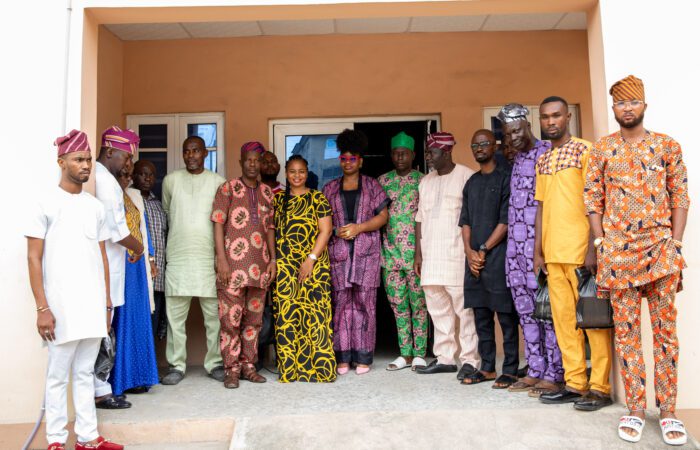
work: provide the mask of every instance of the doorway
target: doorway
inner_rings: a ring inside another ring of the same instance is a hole
[[[322,122],[317,119],[286,121],[272,121],[271,128],[273,151],[280,161],[285,161],[294,154],[301,154],[309,163],[309,170],[318,178],[309,186],[320,190],[328,182],[343,175],[338,160],[339,152],[336,145],[337,134],[347,128],[363,131],[368,139],[368,150],[364,156],[362,174],[375,178],[393,169],[390,152],[392,137],[402,131],[414,138],[415,142],[413,168],[427,174],[425,159],[425,143],[427,134],[436,132],[439,128],[439,116],[407,117],[393,117],[328,119]],[[387,298],[383,282],[378,287],[376,314],[377,323],[376,352],[394,355],[398,353],[397,331],[394,315]],[[281,170],[280,181],[284,183],[284,174]]]

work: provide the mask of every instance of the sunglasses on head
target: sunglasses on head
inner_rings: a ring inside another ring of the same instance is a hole
[[[347,162],[354,163],[360,160],[359,156],[353,155],[340,155],[339,158],[342,164],[343,163]]]

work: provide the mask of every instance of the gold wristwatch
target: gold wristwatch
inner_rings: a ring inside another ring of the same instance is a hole
[[[598,237],[594,239],[593,244],[595,248],[599,248],[602,243],[604,238],[602,237]]]

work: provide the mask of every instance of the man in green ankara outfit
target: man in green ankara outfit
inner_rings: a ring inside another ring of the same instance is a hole
[[[387,295],[396,319],[400,352],[400,356],[390,363],[386,370],[399,370],[410,366],[413,370],[426,365],[424,358],[426,353],[428,317],[424,293],[420,285],[420,280],[413,268],[416,241],[415,231],[416,223],[415,218],[418,207],[419,184],[423,174],[411,168],[414,158],[414,139],[402,131],[391,139],[391,158],[395,169],[379,177],[378,181],[391,201],[389,208],[389,220],[383,231],[382,254],[383,277]]]
[[[170,369],[160,382],[165,385],[176,385],[184,378],[186,367],[186,322],[192,298],[198,296],[203,315],[206,332],[207,350],[204,361],[204,368],[213,379],[224,382],[224,371],[219,343],[220,325],[216,283],[214,239],[214,226],[210,219],[214,197],[220,185],[226,181],[222,176],[205,169],[204,162],[208,152],[203,139],[197,136],[189,136],[183,143],[183,158],[186,167],[168,174],[164,179],[162,204],[167,215],[169,228],[166,251],[166,262],[165,289],[168,324],[166,356]]]

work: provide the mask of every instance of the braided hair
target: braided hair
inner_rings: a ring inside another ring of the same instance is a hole
[[[289,220],[288,213],[288,206],[291,195],[289,182],[287,182],[285,189],[283,204],[283,218],[284,224],[281,230],[279,230],[280,236],[282,233],[282,229],[286,229]],[[290,163],[295,161],[299,161],[303,163],[306,167],[308,172],[308,161],[298,154],[294,154],[288,159],[285,164],[285,170],[289,168]]]

